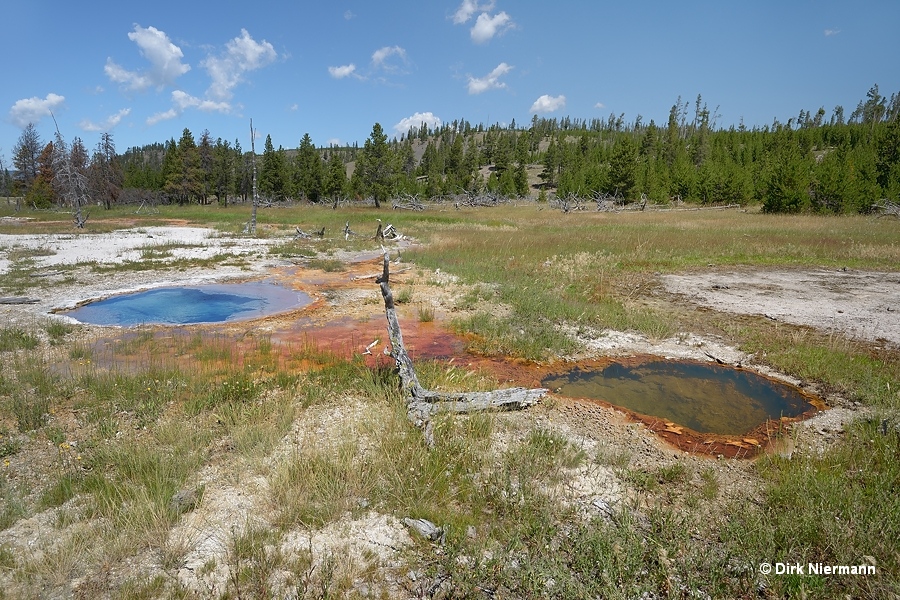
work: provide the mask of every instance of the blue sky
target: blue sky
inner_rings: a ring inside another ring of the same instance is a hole
[[[33,121],[45,142],[53,138],[52,110],[67,141],[78,135],[92,149],[102,132],[110,131],[120,153],[132,146],[178,138],[185,127],[249,147],[251,117],[260,136],[271,135],[276,147],[295,148],[305,132],[317,144],[363,142],[377,121],[391,137],[424,120],[431,125],[463,118],[473,123],[528,123],[533,115],[590,119],[619,115],[664,123],[678,96],[692,104],[699,93],[712,111],[718,106],[718,125],[764,125],[824,106],[828,116],[840,104],[848,116],[874,83],[885,96],[900,90],[899,0],[841,2],[820,0],[742,1],[582,1],[532,2],[505,0],[297,2],[156,0],[152,2],[7,0],[2,11],[5,26],[0,41],[4,77],[0,83],[0,152],[8,166],[23,125]]]

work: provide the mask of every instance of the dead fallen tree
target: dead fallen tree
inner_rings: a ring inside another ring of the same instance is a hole
[[[725,205],[709,206],[689,206],[665,207],[667,206],[659,207],[650,204],[649,208],[654,212],[684,212],[701,211],[722,210],[739,209],[743,206],[737,202]]]
[[[894,216],[900,218],[900,204],[891,201],[887,199],[882,199],[881,202],[872,205],[873,210],[877,210],[880,211],[879,216]]]
[[[493,192],[477,193],[471,192],[467,192],[463,195],[458,195],[454,203],[457,210],[463,207],[494,207],[502,204],[506,204],[510,202],[510,198]]]
[[[392,224],[389,224],[383,227],[381,219],[377,219],[378,223],[376,233],[372,239],[382,242],[386,240],[392,240],[397,241],[406,239],[406,236],[398,232]]]
[[[29,304],[34,304],[39,302],[41,300],[27,297],[0,297],[0,305],[6,305]]]
[[[325,227],[323,226],[322,228],[313,232],[313,234],[310,234],[302,230],[298,227],[294,228],[296,232],[293,239],[312,239],[314,236],[320,238],[324,237]]]
[[[419,200],[418,195],[404,194],[402,197],[392,200],[392,209],[396,210],[400,209],[422,211],[427,207]]]
[[[518,410],[535,404],[549,391],[543,388],[528,389],[519,387],[485,392],[445,392],[424,389],[419,382],[412,362],[404,346],[401,330],[389,284],[389,252],[384,251],[383,272],[376,280],[380,287],[385,306],[389,337],[391,345],[390,355],[396,362],[400,378],[401,388],[405,396],[409,419],[417,426],[423,429],[429,445],[433,444],[433,433],[430,421],[434,415],[443,412],[459,413],[490,410]]]
[[[572,192],[571,192],[564,197],[557,197],[551,198],[548,202],[549,207],[558,209],[565,213],[585,210],[584,201],[583,199]]]
[[[602,193],[598,191],[596,191],[591,194],[596,204],[596,210],[599,212],[616,212],[624,208],[624,199],[615,194],[610,194],[607,192]]]

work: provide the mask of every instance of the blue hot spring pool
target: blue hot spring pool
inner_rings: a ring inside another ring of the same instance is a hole
[[[81,322],[100,325],[130,326],[144,324],[177,325],[226,322],[253,319],[303,307],[311,303],[312,299],[306,294],[269,283],[254,282],[250,283],[165,287],[111,297],[88,303],[64,314]]]

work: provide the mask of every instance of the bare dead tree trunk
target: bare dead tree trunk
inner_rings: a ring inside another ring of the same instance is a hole
[[[255,150],[255,133],[251,117],[250,121],[251,137],[251,153],[252,175],[252,207],[251,218],[246,231],[251,235],[255,235],[256,231],[257,211],[259,202],[258,198],[257,177],[256,157]]]
[[[528,389],[519,387],[485,392],[443,392],[424,389],[418,381],[413,364],[404,346],[401,330],[389,284],[389,252],[384,251],[383,272],[376,280],[380,287],[384,302],[391,348],[390,354],[397,364],[402,390],[407,399],[408,418],[417,426],[424,429],[426,438],[429,444],[433,444],[433,434],[431,426],[431,419],[434,414],[441,412],[454,412],[458,413],[488,410],[512,410],[521,409],[534,405],[549,391],[543,388]]]
[[[73,162],[71,151],[62,136],[55,119],[51,112],[56,130],[55,141],[52,158],[54,171],[54,182],[57,186],[63,201],[73,207],[73,222],[77,228],[83,229],[88,217],[82,213],[82,206],[87,203],[89,196],[88,190],[89,186],[86,175],[80,172]]]

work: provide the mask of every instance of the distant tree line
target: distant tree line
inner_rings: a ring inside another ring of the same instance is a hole
[[[797,117],[762,127],[717,127],[717,110],[710,110],[699,94],[693,104],[676,100],[665,124],[645,123],[640,115],[629,123],[623,114],[589,120],[532,117],[529,126],[472,124],[459,119],[432,129],[426,123],[390,140],[377,122],[363,145],[317,147],[306,133],[295,149],[276,148],[268,134],[258,164],[258,194],[269,201],[305,200],[311,202],[370,199],[376,206],[404,193],[429,198],[448,195],[489,192],[507,196],[616,196],[626,203],[644,198],[655,203],[674,199],[703,204],[760,203],[767,212],[866,213],[879,198],[900,199],[900,95],[882,96],[875,84],[847,118],[839,105],[828,116],[824,108],[800,111]],[[198,139],[186,128],[179,139],[131,148],[119,156],[108,133],[90,155],[77,137],[71,145],[72,164],[86,173],[94,201],[110,208],[117,200],[151,194],[159,201],[177,204],[246,201],[252,194],[251,154],[243,150],[238,139],[230,143],[203,130]],[[32,125],[27,126],[14,149],[12,177],[7,170],[0,184],[36,207],[49,207],[62,199],[53,188],[53,142],[43,145]]]

